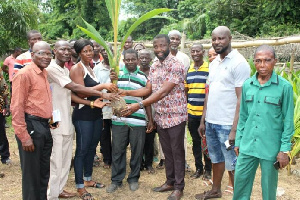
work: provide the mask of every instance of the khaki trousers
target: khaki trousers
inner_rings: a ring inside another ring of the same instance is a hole
[[[68,178],[72,156],[72,152],[73,134],[70,135],[52,134],[53,140],[53,144],[52,153],[50,159],[50,176],[47,193],[48,200],[58,200],[58,195],[62,192],[65,185],[68,179]]]

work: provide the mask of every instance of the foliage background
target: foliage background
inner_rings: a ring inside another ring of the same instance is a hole
[[[119,34],[121,38],[138,17],[149,11],[158,8],[166,8],[177,9],[176,11],[164,14],[159,18],[152,19],[137,28],[133,35],[134,40],[151,40],[157,33],[166,33],[172,29],[177,29],[185,32],[188,38],[194,40],[196,39],[209,38],[212,30],[219,25],[226,25],[232,30],[251,37],[285,36],[300,33],[300,0],[189,0],[122,0],[122,9],[123,15],[119,24]],[[59,38],[69,39],[73,38],[77,39],[86,35],[75,26],[78,25],[83,26],[82,16],[90,25],[91,23],[105,40],[112,40],[112,28],[110,19],[105,6],[105,0],[1,0],[0,3],[0,55],[17,46],[28,48],[25,32],[32,29],[40,30],[45,40],[55,40]]]

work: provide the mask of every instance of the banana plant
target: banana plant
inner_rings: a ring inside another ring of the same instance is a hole
[[[123,52],[124,45],[127,39],[136,28],[142,23],[162,13],[172,11],[172,9],[164,8],[155,9],[146,13],[136,20],[128,30],[123,39],[121,43],[120,49],[118,51],[118,31],[119,17],[121,4],[121,0],[105,0],[106,6],[109,13],[110,18],[111,18],[114,35],[113,52],[110,49],[106,42],[103,38],[97,31],[94,27],[84,20],[83,20],[86,26],[86,28],[85,28],[78,26],[79,28],[91,38],[101,45],[106,51],[108,55],[110,65],[118,75],[119,73],[119,63],[121,55],[122,50]]]
[[[296,105],[294,111],[294,120],[295,132],[292,139],[294,142],[293,147],[291,153],[291,161],[293,160],[294,156],[296,156],[300,151],[300,95],[297,100]]]

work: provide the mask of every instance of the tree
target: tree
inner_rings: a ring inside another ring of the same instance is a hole
[[[86,36],[80,30],[76,28],[76,25],[84,25],[82,19],[83,18],[89,23],[93,25],[106,39],[111,39],[110,34],[111,28],[111,22],[107,11],[105,8],[105,0],[48,0],[46,8],[43,14],[42,22],[40,26],[41,31],[46,39],[56,40],[58,38],[78,38]]]
[[[158,8],[162,6],[177,9],[177,12],[173,12],[167,15],[173,18],[173,20],[162,21],[159,25],[155,20],[148,21],[142,28],[137,29],[136,36],[142,39],[151,36],[147,33],[166,33],[172,29],[176,29],[186,32],[188,38],[193,39],[200,39],[204,37],[210,37],[212,29],[220,25],[224,25],[229,27],[233,32],[235,31],[252,37],[263,36],[282,36],[294,34],[298,34],[300,30],[300,26],[299,22],[300,18],[300,0],[278,0],[274,1],[268,0],[187,0],[183,1],[179,0],[167,1],[151,0],[126,0],[127,4],[123,7],[127,12],[135,16],[139,16],[143,11],[151,9]]]
[[[37,29],[38,25],[38,21],[39,11],[36,5],[31,3],[33,2],[29,0],[18,1],[20,0],[2,0],[0,3],[0,42],[1,46],[0,51],[0,55],[17,46],[20,46],[24,48],[28,48],[26,37],[26,32],[31,29]],[[31,17],[36,16],[38,17]]]
[[[127,27],[131,26],[135,20],[145,13],[158,8],[162,8],[177,9],[180,2],[183,2],[183,0],[162,0],[164,1],[158,0],[124,0],[123,9],[129,14],[133,15],[135,17],[130,18],[125,21],[121,22],[120,31],[120,35],[124,35],[126,31]],[[170,20],[174,19],[178,19],[178,11],[176,10],[169,13],[164,13],[162,16],[166,18],[154,18],[147,21],[143,23],[143,26],[139,26],[135,31],[132,36],[133,36],[134,40],[151,40],[154,36],[158,34],[164,26],[170,24]]]

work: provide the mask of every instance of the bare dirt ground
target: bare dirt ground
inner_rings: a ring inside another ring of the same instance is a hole
[[[143,200],[147,199],[156,200],[162,200],[167,198],[170,192],[164,193],[156,193],[151,190],[151,188],[161,185],[165,180],[165,170],[156,170],[156,174],[148,174],[147,171],[142,171],[139,182],[140,186],[139,190],[133,192],[129,190],[126,180],[124,180],[123,187],[112,194],[106,193],[105,189],[100,189],[88,188],[88,190],[96,199],[119,200]],[[18,150],[12,128],[7,129],[10,146],[11,158],[13,162],[12,165],[6,165],[0,164],[0,171],[5,173],[5,177],[0,179],[0,200],[4,200],[8,199],[15,200],[22,200],[21,175]],[[292,200],[300,199],[300,189],[299,185],[300,181],[300,159],[298,159],[298,164],[291,167],[295,174],[288,176],[286,170],[281,170],[279,174],[279,180],[278,187],[283,188],[285,192],[282,196],[277,198],[280,200]],[[192,180],[190,176],[193,172],[186,172],[185,181],[186,184],[182,200],[186,200],[195,199],[194,195],[209,189],[209,187],[203,185],[201,178]],[[100,166],[94,168],[93,179],[108,185],[110,184],[110,179],[111,171]],[[262,199],[261,195],[260,178],[260,170],[258,169],[254,185],[251,199],[256,200]],[[65,190],[75,192],[74,171],[73,168],[70,173],[68,182]],[[194,171],[194,168],[191,145],[188,145],[188,156],[187,160]],[[222,190],[225,191],[228,177],[225,173],[222,184]],[[231,195],[222,194],[224,195],[221,199],[227,200],[232,199]],[[127,159],[129,162],[130,156],[130,152],[128,152]],[[127,164],[127,172],[130,170]],[[75,197],[71,200],[80,199]],[[154,162],[154,166],[158,165]]]

